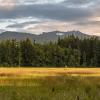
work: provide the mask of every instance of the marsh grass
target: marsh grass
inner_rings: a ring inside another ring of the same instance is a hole
[[[64,76],[46,76],[48,77],[36,78],[25,78],[21,79],[15,78],[17,79],[9,78],[3,79],[2,84],[0,86],[0,100],[100,100],[100,79],[95,77],[82,77]]]
[[[100,100],[100,78],[98,74],[100,74],[100,70],[98,69],[58,69],[54,68],[50,69],[46,68],[28,69],[20,68],[22,69],[6,69],[2,68],[1,70],[0,68],[0,100]],[[88,77],[83,77],[86,76]]]

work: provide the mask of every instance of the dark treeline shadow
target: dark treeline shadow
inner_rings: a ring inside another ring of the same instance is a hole
[[[56,42],[50,42],[42,44],[40,43],[33,42],[27,38],[27,39],[21,41],[11,40],[1,41],[0,44],[0,66],[3,67],[39,67],[93,67],[91,66],[99,67],[100,65],[100,41],[97,37],[93,37],[85,39],[78,39],[80,38],[73,36],[75,35],[71,35],[71,36],[66,37],[63,39],[58,38],[58,41]]]

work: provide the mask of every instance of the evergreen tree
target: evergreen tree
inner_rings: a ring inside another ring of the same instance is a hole
[[[33,55],[33,45],[29,39],[27,39],[25,40],[20,42],[20,48],[21,56],[19,57],[22,57],[18,59],[21,59],[21,66],[32,66],[33,58],[34,60]]]

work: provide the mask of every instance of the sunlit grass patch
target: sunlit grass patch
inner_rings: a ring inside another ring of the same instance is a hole
[[[74,75],[78,76],[76,75],[80,76],[78,75],[85,76],[100,76],[100,69],[98,68],[0,68],[0,77],[37,77],[35,76],[40,77],[49,76],[64,75],[71,75],[76,76]]]

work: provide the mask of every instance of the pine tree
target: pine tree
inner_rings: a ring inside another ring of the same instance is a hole
[[[21,61],[21,66],[32,66],[33,58],[34,60],[33,55],[33,45],[29,39],[27,39],[25,40],[20,42],[20,46],[21,56],[20,55],[21,59],[20,57]]]

